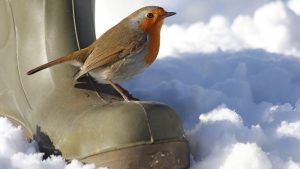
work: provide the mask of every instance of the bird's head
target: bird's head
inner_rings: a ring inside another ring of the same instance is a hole
[[[138,10],[129,16],[129,19],[135,23],[137,23],[137,26],[144,32],[149,32],[153,30],[154,29],[161,29],[161,27],[165,18],[172,16],[176,14],[175,12],[169,12],[165,11],[162,7],[154,6],[148,6]]]

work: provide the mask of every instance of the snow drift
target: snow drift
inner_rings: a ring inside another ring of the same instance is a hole
[[[193,169],[230,169],[288,169],[300,167],[300,141],[299,137],[300,131],[300,60],[259,50],[249,50],[241,52],[221,52],[210,54],[184,54],[179,58],[167,58],[159,60],[149,70],[126,85],[135,95],[146,100],[154,100],[166,103],[176,109],[180,116],[186,129],[187,137],[191,143],[192,155],[194,160]]]

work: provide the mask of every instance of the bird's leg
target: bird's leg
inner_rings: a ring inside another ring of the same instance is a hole
[[[108,80],[109,84],[121,95],[126,102],[129,102],[129,98],[128,97],[120,87],[116,84],[110,80]]]
[[[99,91],[98,87],[96,87],[95,83],[92,79],[92,78],[88,73],[87,75],[89,82],[96,92],[97,96],[103,101],[106,102],[106,101],[103,97],[101,93],[101,91]]]
[[[118,84],[116,84],[121,90],[122,88],[123,93],[131,100],[139,101],[140,100],[136,98],[130,93],[128,92],[130,91],[128,91]]]

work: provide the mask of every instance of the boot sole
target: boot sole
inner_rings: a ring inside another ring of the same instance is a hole
[[[178,140],[176,141],[172,141],[152,144],[148,145],[144,145],[117,150],[91,156],[81,160],[83,162],[89,163],[91,162],[95,163],[97,167],[108,167],[108,169],[189,169],[189,150],[187,141],[183,140]]]

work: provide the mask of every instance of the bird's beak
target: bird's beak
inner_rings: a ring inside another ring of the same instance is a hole
[[[165,17],[166,18],[172,16],[176,14],[175,12],[165,12],[164,18]]]

